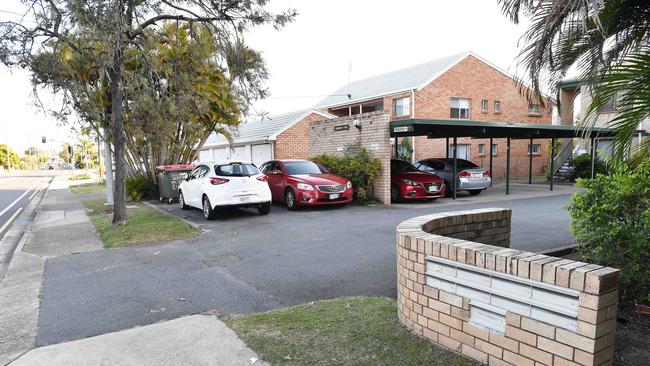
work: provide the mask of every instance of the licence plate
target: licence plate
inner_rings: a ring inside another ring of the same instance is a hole
[[[252,197],[250,196],[240,196],[239,198],[240,202],[250,202],[252,199]]]
[[[330,194],[329,197],[329,199],[336,199],[340,197],[340,194]]]
[[[429,185],[428,190],[430,192],[434,192],[438,191],[438,186],[432,186],[434,185],[430,186]]]
[[[473,173],[472,176],[474,178],[482,178],[483,176],[483,174],[481,173]]]

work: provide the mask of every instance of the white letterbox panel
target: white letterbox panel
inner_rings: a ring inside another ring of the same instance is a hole
[[[426,264],[426,285],[464,297],[470,300],[470,322],[498,332],[503,333],[505,325],[505,315],[508,311],[560,327],[573,331],[577,329],[578,291],[510,275],[436,257],[428,256]]]

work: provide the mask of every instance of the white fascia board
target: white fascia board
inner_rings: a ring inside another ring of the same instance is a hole
[[[269,136],[268,140],[276,140],[277,136],[284,132],[298,123],[313,113],[317,114],[324,117],[328,119],[336,118],[336,116],[326,112],[315,109],[312,109],[302,114],[294,120],[287,124],[282,128],[273,134]]]
[[[383,93],[362,98],[355,99],[349,100],[343,103],[334,104],[330,105],[326,105],[317,107],[318,108],[327,108],[327,109],[340,107],[372,100],[389,96],[394,94],[406,92],[410,91],[414,88],[404,88],[406,89],[401,89]]]
[[[223,148],[229,147],[230,148],[238,147],[255,144],[267,143],[275,139],[268,136],[268,138],[254,138],[242,140],[237,140],[232,144],[227,143],[209,144],[205,144],[202,149],[202,150],[206,149]]]

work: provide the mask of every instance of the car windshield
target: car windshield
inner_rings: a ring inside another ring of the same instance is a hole
[[[232,164],[216,165],[215,170],[216,175],[221,176],[238,176],[243,177],[255,175],[260,174],[259,170],[255,166],[251,164]]]
[[[414,167],[411,163],[405,161],[399,160],[393,160],[391,164],[391,170],[398,172],[418,172],[418,169]]]
[[[288,175],[297,175],[320,174],[327,174],[328,170],[319,164],[309,161],[293,161],[291,162],[285,162],[284,164]]]
[[[478,168],[478,165],[475,164],[467,160],[461,159],[457,159],[457,168],[459,169],[463,169]],[[447,159],[447,162],[451,165],[449,166],[453,167],[453,159]]]

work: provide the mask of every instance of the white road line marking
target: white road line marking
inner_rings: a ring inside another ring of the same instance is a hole
[[[32,200],[35,195],[39,192],[40,192],[40,191],[42,187],[39,187],[39,188],[35,190],[33,194],[27,199]]]
[[[15,200],[8,206],[3,210],[0,212],[0,216],[4,215],[8,210],[9,210],[19,201],[33,189],[36,185],[37,184],[34,184],[19,197]]]
[[[1,227],[0,228],[0,233],[4,232],[8,225],[10,225],[17,216],[23,209],[21,206],[9,219],[9,220],[5,222],[5,224]]]

